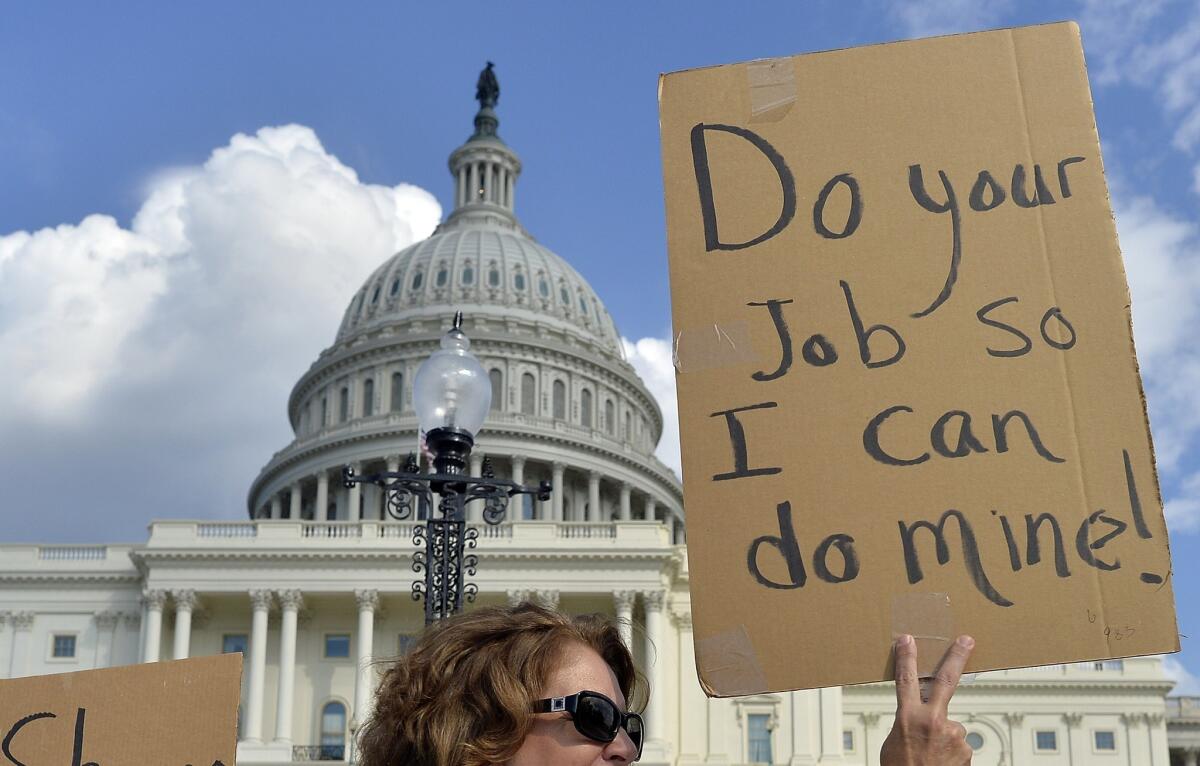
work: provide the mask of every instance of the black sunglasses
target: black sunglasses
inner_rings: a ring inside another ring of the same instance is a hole
[[[582,691],[575,694],[562,697],[549,698],[535,701],[533,713],[564,712],[571,714],[575,728],[586,737],[604,743],[612,742],[623,728],[637,749],[635,761],[641,758],[644,736],[644,721],[638,713],[623,713],[614,702],[604,695],[593,691]]]

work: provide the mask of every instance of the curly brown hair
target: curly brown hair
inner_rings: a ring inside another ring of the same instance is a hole
[[[621,690],[631,706],[642,701],[647,689],[614,623],[603,615],[568,616],[527,602],[514,607],[486,607],[442,621],[426,629],[409,653],[396,659],[386,671],[376,694],[373,713],[358,734],[358,763],[362,766],[477,766],[506,762],[514,756],[532,725],[532,705],[558,665],[563,651],[574,642],[593,648],[613,670]]]

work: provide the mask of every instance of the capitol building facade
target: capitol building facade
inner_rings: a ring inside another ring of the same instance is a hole
[[[477,605],[533,600],[571,613],[600,612],[615,617],[654,690],[646,715],[648,738],[643,764],[875,764],[894,712],[894,691],[886,684],[707,700],[695,673],[682,490],[677,476],[653,455],[663,430],[660,408],[623,354],[620,335],[600,298],[571,265],[527,234],[514,213],[519,156],[499,138],[496,114],[486,103],[475,117],[475,133],[449,156],[456,206],[434,234],[384,261],[352,298],[333,342],[298,380],[286,404],[295,439],[271,458],[250,487],[246,521],[152,521],[147,540],[123,545],[0,545],[0,677],[17,677],[237,651],[245,654],[237,763],[266,764],[353,760],[352,735],[368,710],[379,661],[402,653],[423,627],[423,607],[412,599],[413,526],[420,521],[389,518],[381,491],[371,485],[343,488],[340,469],[349,464],[361,475],[397,469],[419,444],[411,391],[416,367],[436,349],[456,310],[493,387],[492,410],[476,441],[470,472],[479,475],[486,454],[498,475],[525,484],[553,482],[550,500],[515,499],[503,524],[485,525],[474,508],[468,518],[480,527]],[[1167,718],[1186,707],[1165,700],[1172,685],[1155,657],[984,674],[958,692],[951,712],[967,726],[976,764],[1111,764],[1115,766],[1194,764],[1199,743],[1169,749]]]

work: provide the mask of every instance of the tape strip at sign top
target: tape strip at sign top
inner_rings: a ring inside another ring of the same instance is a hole
[[[733,322],[724,324],[714,324],[681,330],[675,334],[672,351],[674,368],[681,374],[722,367],[758,362],[759,358],[751,341],[751,334],[748,322]]]
[[[795,63],[789,58],[777,58],[752,61],[745,65],[750,103],[750,123],[766,123],[779,121],[789,113],[797,98],[795,74]]]
[[[764,692],[769,686],[745,627],[741,626],[706,638],[695,640],[697,670],[700,683],[708,697],[742,696]]]

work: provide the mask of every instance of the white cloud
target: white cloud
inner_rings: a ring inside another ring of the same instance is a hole
[[[1168,656],[1162,656],[1164,674],[1177,683],[1171,692],[1171,696],[1200,696],[1200,679],[1186,668],[1176,657]]]
[[[200,166],[168,170],[148,180],[145,201],[127,230],[109,216],[93,215],[76,224],[0,236],[0,396],[0,477],[7,488],[5,507],[37,510],[43,517],[33,535],[57,529],[67,538],[136,537],[150,506],[155,517],[186,515],[237,517],[244,513],[244,494],[259,466],[291,437],[281,396],[329,342],[352,293],[379,263],[401,247],[429,235],[442,214],[437,201],[425,191],[405,184],[393,187],[366,184],[325,149],[311,129],[292,124],[235,136]],[[124,497],[129,506],[92,507],[94,497]]]
[[[996,26],[1013,7],[1013,0],[992,0],[986,3],[975,0],[889,0],[887,7],[888,13],[903,26],[908,36],[919,37],[979,31]]]
[[[678,416],[672,346],[670,339],[646,337],[635,342],[623,338],[622,342],[626,356],[658,402],[662,411],[664,425],[663,432],[656,453],[660,460],[681,475],[681,463]]]

